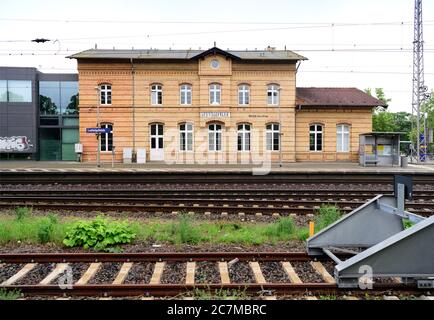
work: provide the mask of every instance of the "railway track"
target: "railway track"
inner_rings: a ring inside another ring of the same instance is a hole
[[[95,184],[99,183],[114,184],[147,183],[153,184],[164,183],[179,183],[179,182],[196,184],[213,183],[219,184],[223,183],[238,183],[241,181],[250,183],[303,183],[307,182],[312,183],[367,183],[392,184],[394,180],[394,176],[395,172],[380,171],[376,172],[344,172],[340,173],[332,172],[304,172],[306,173],[272,171],[268,174],[264,175],[253,175],[251,170],[247,170],[226,171],[223,169],[220,171],[196,171],[187,168],[184,172],[162,171],[150,171],[130,169],[111,171],[88,171],[56,169],[49,170],[43,169],[25,169],[21,170],[7,169],[0,170],[0,179],[2,183],[15,184],[37,183],[50,184],[54,182],[61,184],[71,183],[72,184],[80,184],[84,182]],[[428,172],[413,172],[405,174],[411,174],[415,184],[420,183],[434,184],[433,174]]]
[[[324,192],[311,190],[307,191],[295,192],[269,190],[241,192],[239,190],[229,191],[218,191],[190,190],[185,192],[151,191],[133,191],[102,192],[74,191],[65,194],[65,191],[22,191],[0,191],[0,208],[11,208],[19,206],[28,206],[38,209],[47,209],[102,211],[124,211],[161,213],[186,212],[203,213],[252,214],[275,215],[304,214],[311,213],[317,209],[323,204],[332,204],[338,206],[343,212],[349,212],[361,205],[379,193],[363,190],[358,192],[341,190],[332,192]],[[434,192],[415,192],[414,199],[406,202],[407,210],[425,216],[434,215]],[[393,195],[390,191],[383,190],[385,195]]]
[[[338,288],[331,274],[334,266],[332,260],[312,260],[306,253],[294,252],[236,252],[216,253],[204,252],[202,253],[130,253],[112,254],[104,253],[0,254],[0,288],[11,290],[20,290],[23,294],[57,296],[67,295],[94,296],[173,296],[198,290],[241,290],[246,293],[255,295],[302,294],[310,293],[319,294],[337,294],[344,291]],[[388,290],[410,292],[418,289],[404,285],[396,279],[389,282],[375,283],[373,293]]]

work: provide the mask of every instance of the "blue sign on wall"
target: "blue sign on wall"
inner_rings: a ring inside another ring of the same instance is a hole
[[[109,128],[86,128],[86,133],[96,133],[94,134],[110,133],[111,131],[111,129]]]

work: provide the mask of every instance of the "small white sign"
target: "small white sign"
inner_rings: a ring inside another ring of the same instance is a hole
[[[201,112],[200,115],[201,118],[229,118],[230,116],[230,112]]]

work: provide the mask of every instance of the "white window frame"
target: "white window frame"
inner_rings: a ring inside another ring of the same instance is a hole
[[[181,84],[180,87],[180,105],[191,105],[192,103],[192,86],[189,84]]]
[[[321,124],[310,124],[309,126],[309,151],[312,152],[322,152],[324,148],[324,126]],[[310,137],[313,133],[314,137],[314,150],[311,150],[310,141]],[[321,134],[321,148],[319,151],[318,146],[318,134]],[[314,130],[311,130],[310,127],[313,126],[314,126]],[[318,130],[319,127],[321,127],[321,130]]]
[[[247,123],[243,124],[238,124],[237,127],[237,151],[240,152],[250,152],[251,148],[251,125]],[[241,136],[241,143],[239,146],[239,140],[238,140]],[[241,125],[241,130],[240,128]],[[240,148],[241,145],[241,150]]]
[[[279,151],[281,147],[281,145],[280,124],[276,123],[270,123],[266,125],[266,150],[269,151]],[[275,150],[274,139],[277,134],[278,140],[278,146]],[[271,144],[267,143],[271,140]],[[269,128],[267,127],[272,126]],[[277,125],[277,130],[276,128]]]
[[[112,150],[109,150],[109,145],[108,141],[109,135],[112,135],[112,148],[110,149],[113,149],[113,137],[114,139],[113,132],[113,127],[114,127],[112,123],[104,123],[100,124],[101,129],[102,128],[109,128],[107,127],[111,126],[111,132],[109,133],[101,133],[99,139],[101,139],[100,147],[101,152],[112,152]],[[105,145],[103,145],[102,136],[104,135],[105,137]]]
[[[337,127],[337,133],[336,140],[337,138],[336,148],[337,152],[347,153],[350,152],[350,126],[346,124],[338,124]],[[347,136],[347,144],[345,144],[345,136]],[[341,148],[339,150],[339,146],[338,141],[340,141],[340,146]]]
[[[213,152],[218,152],[222,151],[222,125],[218,123],[212,123],[208,125],[208,151]],[[211,146],[211,141],[210,137],[212,136],[213,137],[213,141],[214,143],[212,149]],[[219,144],[215,143],[219,140]],[[218,126],[221,128],[217,129],[217,127]],[[216,147],[220,146],[219,147],[219,148]]]
[[[99,85],[100,99],[100,105],[111,105],[112,103],[112,88],[111,84],[101,84]],[[109,96],[110,98],[110,99],[108,98]]]
[[[187,123],[183,123],[179,124],[179,150],[183,152],[189,152],[193,151],[194,145],[194,136],[193,131],[194,133],[194,128],[192,123],[186,122]],[[184,145],[184,149],[182,149],[182,139],[183,141],[182,133],[184,133],[184,138],[185,140]],[[188,140],[189,134],[191,137],[191,145],[188,144]],[[184,125],[184,129],[180,129],[182,125]],[[192,126],[189,130],[188,126]]]
[[[163,103],[163,86],[160,84],[152,84],[151,87],[151,105],[155,105],[155,106],[164,104]],[[159,104],[159,94],[161,97],[161,101]]]
[[[221,103],[221,84],[217,83],[213,83],[209,85],[209,101],[210,105],[220,105]]]
[[[276,84],[269,84],[267,87],[267,105],[271,106],[275,106],[279,105],[280,93],[280,86]]]
[[[238,87],[238,104],[243,106],[251,104],[250,103],[250,86],[247,84],[240,84]]]

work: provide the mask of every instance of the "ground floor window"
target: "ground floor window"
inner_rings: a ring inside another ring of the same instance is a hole
[[[238,151],[250,151],[250,125],[248,124],[242,124],[238,125],[238,130],[237,139]]]
[[[193,149],[193,125],[190,123],[183,123],[182,125],[181,123],[179,127],[180,131],[180,151],[192,151]]]
[[[222,130],[222,126],[219,124],[210,124],[208,128],[208,133],[209,151],[221,151],[221,144]]]
[[[323,139],[323,126],[319,124],[313,124],[311,125],[310,126],[310,137],[309,141],[310,141],[309,145],[310,151],[322,151]]]
[[[101,128],[106,128],[110,129],[110,131],[106,133],[101,134],[100,138],[101,140],[101,145],[100,143],[101,148],[101,151],[112,151],[113,149],[113,124],[112,124],[106,123],[108,124],[101,124]]]
[[[266,125],[266,150],[269,151],[278,151],[280,148],[280,128],[279,124],[270,124]]]
[[[337,152],[349,152],[350,148],[349,146],[350,144],[350,129],[349,125],[342,124],[337,126]]]

